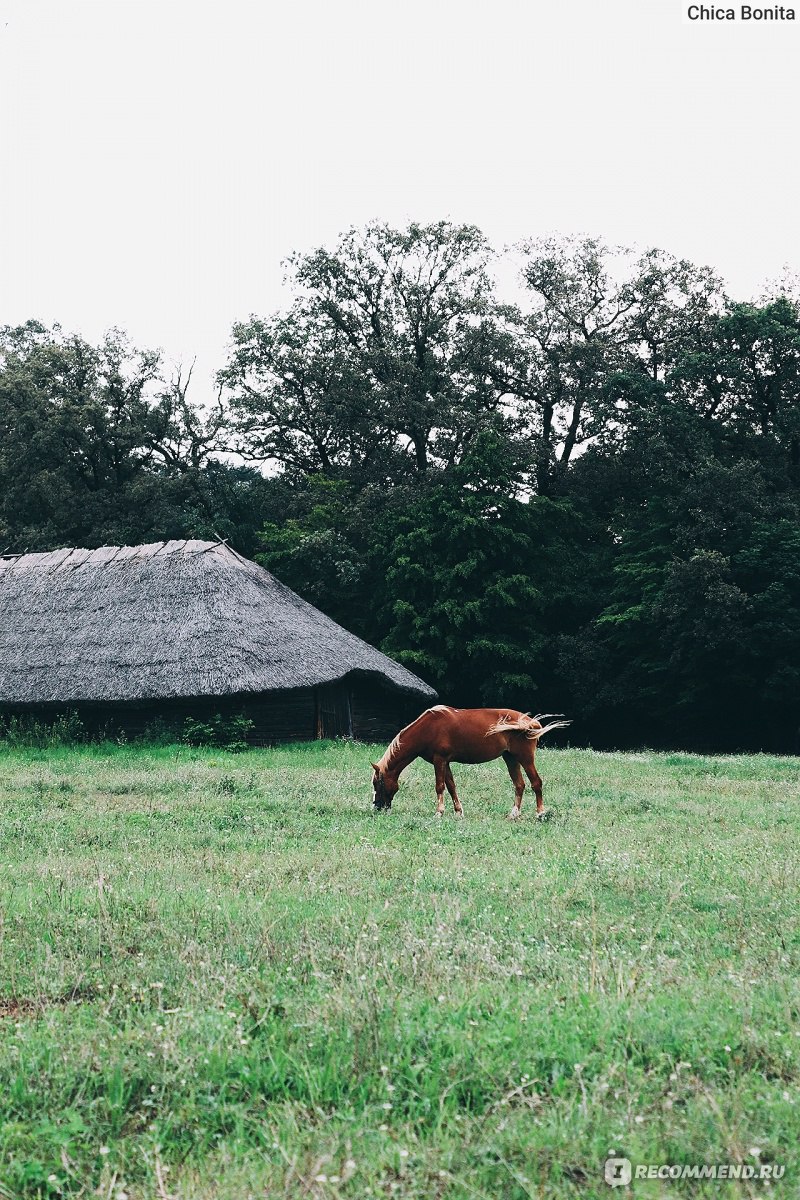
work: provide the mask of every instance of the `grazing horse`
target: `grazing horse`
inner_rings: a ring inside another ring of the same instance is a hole
[[[398,776],[414,759],[421,757],[434,765],[437,801],[436,816],[443,816],[445,786],[449,792],[457,815],[463,815],[463,808],[457,794],[450,763],[481,763],[503,756],[515,790],[515,801],[508,818],[515,821],[520,815],[525,787],[522,771],[526,773],[535,793],[538,819],[544,815],[541,778],[536,770],[534,758],[539,738],[551,730],[568,726],[571,722],[555,714],[541,714],[535,717],[510,709],[457,709],[444,705],[436,705],[425,712],[396,736],[378,763],[373,763],[374,805],[376,809],[389,809],[399,786]],[[543,727],[540,721],[551,719],[551,723]]]

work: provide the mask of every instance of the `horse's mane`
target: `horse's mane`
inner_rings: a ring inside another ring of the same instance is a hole
[[[381,772],[385,771],[400,749],[403,737],[407,731],[430,713],[454,712],[458,710],[446,705],[438,704],[428,709],[398,733],[392,741],[377,765]]]
[[[385,771],[389,763],[394,756],[400,749],[402,734],[406,731],[403,728],[395,737],[392,741],[377,765],[381,773]]]

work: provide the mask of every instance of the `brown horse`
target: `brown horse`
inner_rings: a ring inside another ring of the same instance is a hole
[[[536,770],[534,758],[539,738],[551,730],[568,726],[571,722],[555,714],[541,714],[535,717],[510,709],[457,709],[437,704],[426,711],[397,735],[378,763],[373,763],[374,805],[376,809],[389,809],[399,786],[398,776],[414,759],[421,757],[434,765],[436,779],[437,817],[443,816],[445,786],[449,792],[457,815],[464,815],[450,766],[451,761],[463,763],[481,763],[503,756],[515,789],[515,801],[508,818],[516,820],[520,815],[525,787],[522,771],[526,773],[535,793],[538,819],[544,815],[541,778]],[[543,727],[539,721],[551,719],[551,723]]]

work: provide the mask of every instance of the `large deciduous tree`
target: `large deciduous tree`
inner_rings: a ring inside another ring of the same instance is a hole
[[[504,429],[510,435],[486,361],[493,342],[482,337],[492,306],[492,287],[488,266],[491,251],[476,227],[441,222],[398,230],[378,223],[345,234],[333,250],[321,249],[289,259],[289,270],[298,294],[291,311],[268,318],[255,317],[234,327],[232,356],[220,377],[233,398],[242,450],[294,469],[392,475],[424,474],[429,468],[453,466],[482,428]]]
[[[515,401],[531,440],[535,487],[542,495],[562,486],[569,466],[586,445],[617,433],[628,424],[628,408],[640,406],[662,391],[668,370],[687,345],[702,339],[723,301],[720,282],[713,273],[653,249],[639,256],[624,248],[610,247],[597,238],[531,239],[517,248],[522,260],[521,275],[528,301],[497,308],[495,349],[490,368],[496,386]]]
[[[202,474],[224,442],[225,416],[219,408],[202,415],[187,399],[188,377],[166,373],[160,352],[137,350],[120,331],[111,331],[98,346],[31,321],[24,326],[0,330],[0,541],[15,549],[45,549],[64,544],[87,545],[181,535],[185,530],[212,523],[216,509]]]

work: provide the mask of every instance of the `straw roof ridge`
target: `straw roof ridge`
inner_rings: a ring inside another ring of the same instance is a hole
[[[0,556],[0,704],[81,703],[233,695],[318,686],[355,674],[370,676],[407,693],[429,700],[436,693],[417,676],[316,609],[264,569],[220,541],[174,540],[131,547],[65,548],[50,552]]]

